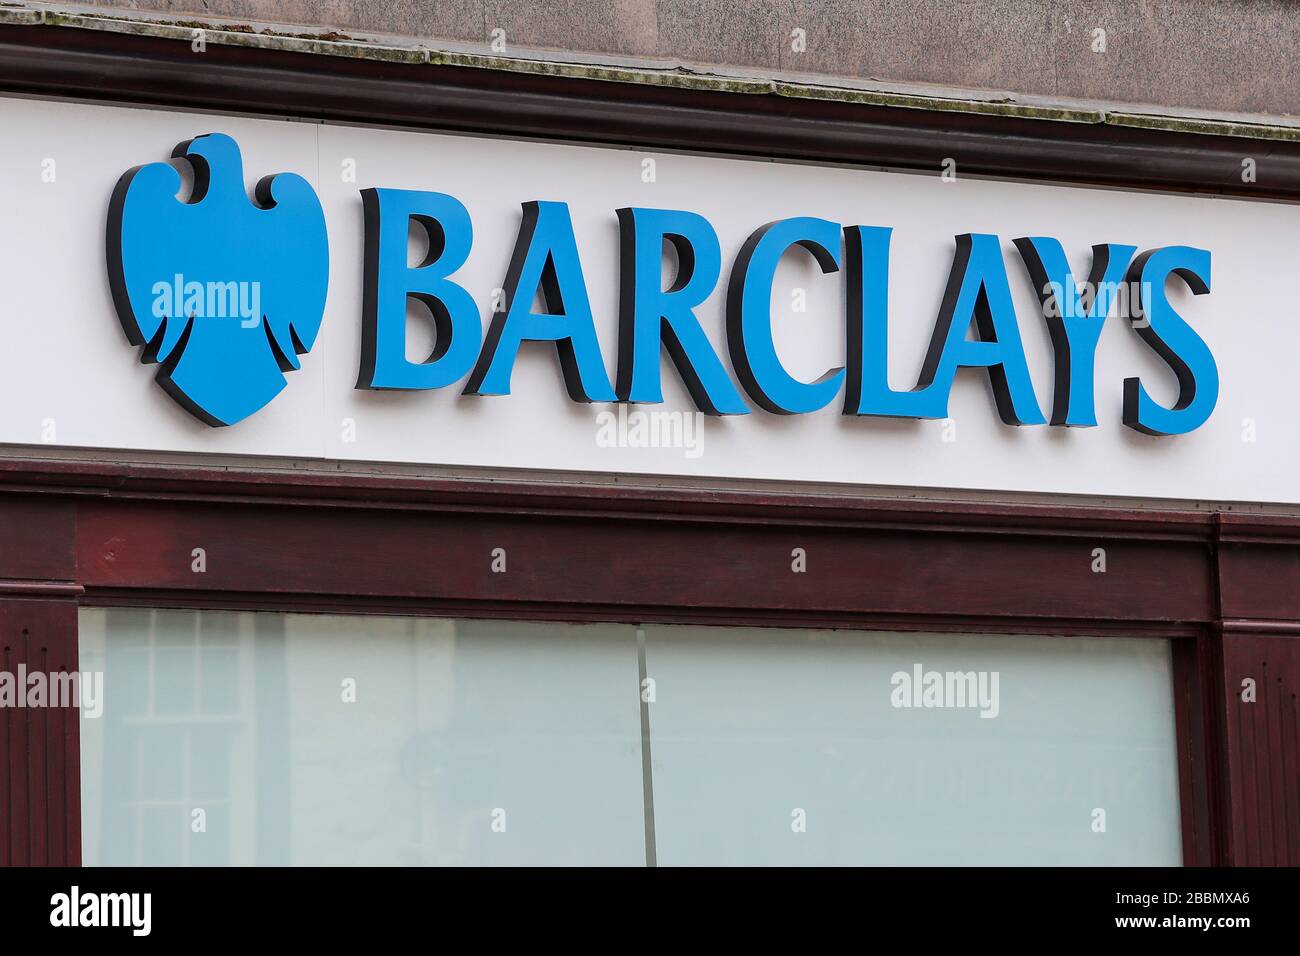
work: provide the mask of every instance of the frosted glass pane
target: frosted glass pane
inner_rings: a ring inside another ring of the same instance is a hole
[[[1170,646],[1164,640],[879,633],[663,626],[646,628],[648,675],[655,680],[655,701],[650,707],[656,845],[659,865],[734,864],[1181,864],[1180,834]],[[894,674],[913,674],[933,672],[998,672],[998,714],[981,718],[981,707],[894,707],[904,684]]]
[[[175,610],[85,609],[80,618],[81,668],[105,671],[103,717],[82,719],[83,844],[86,864],[644,864],[645,855],[637,660],[634,629],[627,627]],[[206,830],[194,832],[199,809]]]

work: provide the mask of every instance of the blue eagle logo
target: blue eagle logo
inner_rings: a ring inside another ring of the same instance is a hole
[[[300,368],[299,356],[311,350],[321,324],[328,283],[328,241],[323,211],[313,187],[300,175],[284,173],[260,179],[251,202],[245,186],[242,158],[236,141],[224,134],[208,134],[179,144],[171,155],[176,163],[158,162],[132,168],[121,177],[111,198],[106,237],[109,279],[117,314],[130,344],[143,347],[142,362],[160,363],[156,381],[185,409],[211,426],[233,425],[267,405],[286,385],[285,373]],[[194,171],[190,199],[178,198],[182,185],[180,162]]]

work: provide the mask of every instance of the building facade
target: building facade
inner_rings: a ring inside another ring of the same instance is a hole
[[[1292,11],[1284,4],[931,4],[682,4],[631,0],[606,8],[518,4],[24,4],[0,8],[0,267],[8,342],[0,436],[0,611],[5,647],[0,768],[6,864],[1003,864],[1292,865],[1300,861],[1300,508],[1290,359],[1300,347],[1290,250],[1300,186]]]

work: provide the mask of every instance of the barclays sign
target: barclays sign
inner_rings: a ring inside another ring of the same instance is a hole
[[[1036,398],[999,236],[977,233],[960,234],[916,387],[898,391],[888,384],[890,228],[809,217],[782,218],[756,228],[736,253],[725,276],[720,239],[707,217],[686,210],[628,207],[614,210],[620,239],[616,375],[607,374],[569,207],[565,202],[526,201],[497,310],[484,331],[477,302],[456,279],[475,242],[467,207],[451,194],[373,187],[361,191],[365,232],[358,388],[412,391],[447,388],[463,381],[465,395],[508,395],[519,349],[526,342],[552,343],[569,397],[576,402],[662,403],[661,356],[665,350],[698,410],[711,415],[803,414],[840,402],[845,416],[944,419],[957,371],[980,368],[988,377],[998,417],[1009,425],[1097,426],[1095,356],[1106,319],[1125,321],[1177,378],[1177,398],[1167,405],[1154,400],[1137,375],[1121,382],[1123,424],[1150,435],[1183,435],[1207,422],[1219,397],[1219,372],[1209,347],[1171,302],[1168,287],[1175,281],[1199,296],[1210,292],[1210,252],[1190,246],[1093,245],[1090,273],[1076,278],[1060,241],[1042,236],[1013,240],[1051,338],[1055,386],[1048,415]],[[128,340],[159,366],[157,381],[183,407],[210,426],[236,424],[271,402],[317,340],[330,276],[326,218],[312,185],[293,173],[265,177],[249,201],[239,147],[228,135],[210,134],[178,145],[172,158],[192,168],[194,185],[188,201],[177,198],[183,182],[177,167],[159,161],[124,173],[111,197],[106,240],[109,279],[117,312]],[[772,288],[778,266],[786,255],[809,255],[822,273],[842,275],[844,314],[809,318],[843,328],[844,362],[811,381],[789,374],[773,337]],[[435,347],[421,362],[407,356],[407,302],[414,298],[428,307],[436,328]],[[727,364],[712,346],[695,312],[718,288],[724,289]],[[427,232],[430,252],[415,266],[407,260],[411,224]],[[675,275],[662,282],[666,246],[674,250]]]

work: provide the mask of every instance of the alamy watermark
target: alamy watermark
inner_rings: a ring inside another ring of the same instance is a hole
[[[29,671],[25,664],[19,664],[16,672],[0,671],[0,708],[57,708],[78,707],[87,718],[100,718],[103,710],[103,672],[89,671],[82,673],[61,671],[57,672]]]
[[[1000,710],[999,689],[1000,671],[926,671],[921,663],[915,663],[911,672],[897,671],[891,677],[891,705],[896,708],[922,708],[979,709],[981,718],[996,718]]]
[[[116,927],[129,928],[135,937],[148,936],[151,931],[151,892],[83,892],[78,885],[72,885],[69,891],[56,893],[50,897],[51,910],[49,920],[51,927]]]
[[[603,411],[596,416],[597,429],[595,440],[599,448],[681,448],[687,459],[699,458],[703,453],[703,413],[675,411],[629,411],[627,405],[619,405],[617,412]]]
[[[1117,307],[1117,316],[1131,320],[1138,327],[1149,326],[1149,320],[1145,317],[1143,303],[1151,301],[1151,283],[1135,281],[1105,282],[1097,283],[1085,282],[1078,285],[1077,295],[1067,295],[1062,282],[1050,281],[1042,288],[1042,299],[1045,316],[1049,318],[1083,318],[1094,317],[1094,304],[1099,299],[1106,304],[1105,314],[1109,314],[1112,307]]]
[[[262,321],[260,281],[186,281],[184,275],[177,273],[170,281],[162,280],[154,283],[151,290],[154,297],[152,312],[155,318],[183,317],[190,318],[238,318],[242,328],[254,328]]]

